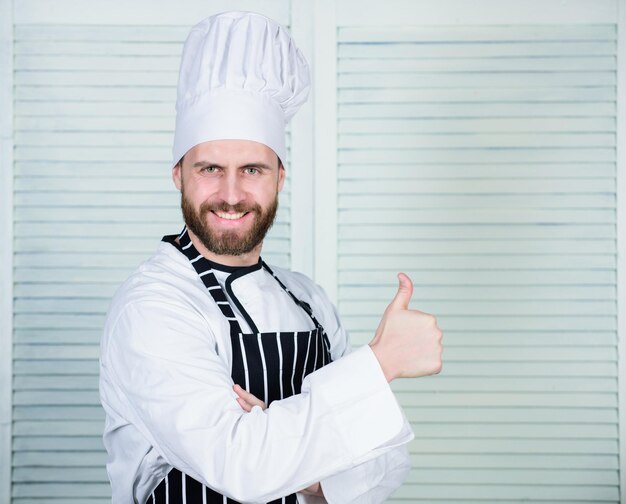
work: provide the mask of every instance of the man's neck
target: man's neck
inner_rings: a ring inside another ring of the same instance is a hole
[[[187,229],[187,231],[194,246],[205,258],[216,263],[228,266],[238,267],[251,266],[258,263],[262,247],[262,242],[251,251],[245,254],[239,255],[222,255],[216,254],[208,250],[191,230]]]

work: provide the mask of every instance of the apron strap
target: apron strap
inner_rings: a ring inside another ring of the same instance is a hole
[[[263,260],[262,263],[263,266],[274,278],[283,289],[287,292],[297,305],[301,307],[310,317],[314,323],[316,327],[322,327],[321,325],[313,314],[311,306],[307,303],[297,298],[282,282],[271,269]]]
[[[197,250],[192,242],[185,226],[182,232],[179,236],[179,249],[189,260],[209,293],[228,322],[229,322],[231,334],[238,334],[243,332],[239,323],[225,293],[216,278],[208,261]],[[258,329],[245,310],[242,312],[253,333],[258,333]],[[242,306],[237,307],[242,310]]]
[[[163,240],[173,245],[187,257],[216,303],[231,326],[231,331],[236,334],[243,333],[234,313],[224,292],[212,271],[209,261],[201,255],[192,243],[186,225],[178,237],[178,243],[175,235],[164,236]],[[261,261],[262,267],[266,269],[299,307],[303,309],[312,320],[316,328],[323,328],[314,315],[311,306],[307,303],[298,299],[282,282],[265,262]],[[234,294],[230,285],[233,279],[226,282],[226,290],[248,324],[252,333],[259,334],[257,326]]]

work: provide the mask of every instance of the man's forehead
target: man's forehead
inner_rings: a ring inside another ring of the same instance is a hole
[[[269,158],[273,158],[275,154],[273,150],[265,144],[251,140],[237,139],[226,139],[222,140],[213,140],[200,143],[191,148],[184,156],[189,157],[200,154],[211,153],[217,155],[245,155],[252,154],[265,156]]]
[[[225,139],[223,140],[213,140],[200,143],[191,148],[184,156],[185,164],[198,165],[203,165],[208,162],[221,165],[236,164],[244,165],[255,163],[260,164],[275,165],[277,161],[281,161],[273,150],[265,144],[255,141],[239,139]]]

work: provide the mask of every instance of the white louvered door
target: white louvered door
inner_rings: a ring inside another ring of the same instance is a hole
[[[110,502],[110,489],[104,466],[106,459],[101,440],[104,416],[98,398],[98,366],[99,344],[105,313],[114,291],[140,262],[153,252],[164,234],[178,233],[182,227],[178,195],[169,176],[174,117],[175,89],[182,45],[191,25],[205,16],[237,6],[218,2],[192,5],[203,14],[179,20],[166,8],[138,24],[120,25],[115,19],[132,17],[123,6],[111,13],[104,1],[93,6],[102,16],[99,23],[86,25],[69,2],[58,5],[67,21],[46,22],[35,1],[31,11],[21,5],[14,25],[14,278],[12,495],[14,504],[53,503],[88,504]],[[290,263],[290,176],[282,193],[278,220],[265,244],[264,259],[287,268]],[[271,14],[288,25],[286,2],[275,2]]]
[[[171,102],[176,79],[177,53],[185,30],[162,27],[143,28],[28,25],[19,23],[15,28],[15,209],[14,420],[13,501],[79,497],[85,502],[107,501],[109,490],[101,441],[103,416],[97,393],[99,341],[105,312],[115,289],[130,271],[153,249],[162,230],[181,228],[176,196],[166,177],[155,176],[155,172],[167,170],[168,144],[171,128]]]
[[[411,447],[413,468],[406,484],[395,494],[394,502],[619,502],[616,256],[616,142],[617,24],[585,22],[580,12],[575,22],[542,20],[541,7],[529,24],[505,12],[507,1],[490,16],[486,2],[473,3],[484,15],[465,24],[450,13],[434,20],[447,7],[430,2],[435,13],[423,18],[424,8],[407,9],[401,20],[391,21],[374,6],[352,17],[357,1],[337,8],[337,292],[340,314],[358,345],[370,341],[382,312],[397,290],[396,271],[408,272],[416,285],[411,307],[436,314],[445,333],[444,370],[439,377],[393,383],[417,436]],[[590,20],[611,2],[573,6],[588,11]]]

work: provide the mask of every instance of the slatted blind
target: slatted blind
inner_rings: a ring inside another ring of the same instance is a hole
[[[406,483],[395,495],[392,502],[618,502],[618,447],[616,301],[616,25],[511,25],[503,26],[446,26],[338,27],[338,248],[339,308],[356,344],[369,342],[381,314],[397,289],[396,271],[406,271],[415,283],[412,307],[438,315],[445,339],[444,370],[440,376],[393,384],[417,434],[411,448],[414,467]]]
[[[98,369],[99,341],[107,307],[115,290],[139,263],[151,255],[163,235],[177,233],[182,227],[179,206],[180,197],[171,180],[169,162],[173,137],[175,90],[181,48],[189,26],[124,26],[34,25],[18,24],[15,28],[15,189],[14,292],[13,503],[26,504],[49,502],[80,504],[110,502],[110,489],[104,466],[106,458],[101,441],[104,417],[98,398]],[[264,245],[264,260],[287,268],[290,263],[290,196],[288,176],[281,198],[278,219]]]

